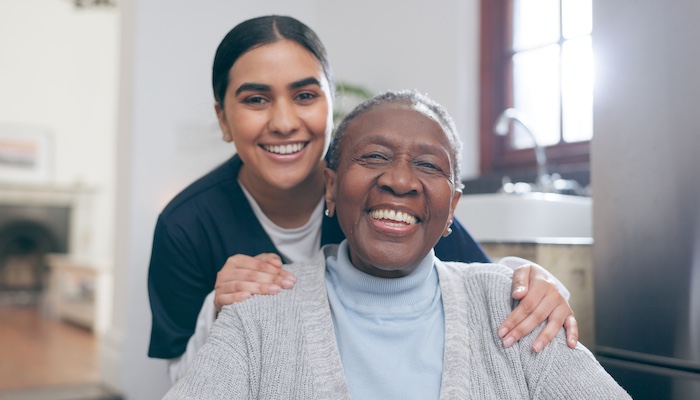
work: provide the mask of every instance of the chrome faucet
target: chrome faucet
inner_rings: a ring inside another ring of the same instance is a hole
[[[534,148],[537,164],[537,177],[535,185],[535,191],[546,192],[555,192],[552,181],[552,177],[548,173],[546,156],[544,150],[539,144],[535,136],[526,122],[526,118],[520,112],[513,108],[507,108],[498,117],[493,128],[493,132],[499,136],[505,136],[509,133],[510,127],[510,121],[518,122],[530,136],[534,143]]]

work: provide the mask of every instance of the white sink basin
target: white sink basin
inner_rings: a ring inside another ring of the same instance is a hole
[[[458,204],[455,213],[459,220],[478,242],[505,242],[550,241],[578,238],[590,241],[592,237],[592,199],[588,197],[543,193],[510,194],[497,193],[493,194],[485,194],[463,195]]]

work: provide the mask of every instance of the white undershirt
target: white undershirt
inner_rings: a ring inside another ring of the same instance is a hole
[[[320,247],[322,222],[323,218],[322,210],[324,206],[324,198],[322,197],[311,215],[309,221],[301,227],[288,229],[280,227],[270,220],[263,212],[253,197],[239,181],[239,185],[249,202],[254,214],[271,240],[282,256],[285,263],[309,260],[317,253]],[[197,319],[195,331],[188,341],[185,352],[180,357],[168,360],[168,373],[173,384],[177,382],[185,373],[189,364],[193,361],[196,354],[206,341],[216,316],[214,301],[215,291],[211,291],[205,299]]]
[[[282,255],[285,263],[310,260],[318,251],[320,247],[321,235],[321,228],[323,216],[322,211],[324,204],[323,195],[315,208],[306,224],[297,228],[283,228],[278,226],[265,215],[251,194],[241,185],[241,189],[247,198],[256,217],[276,247]]]

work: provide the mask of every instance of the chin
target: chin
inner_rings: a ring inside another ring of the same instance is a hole
[[[384,254],[380,256],[371,257],[376,261],[373,266],[374,272],[385,277],[398,277],[407,275],[415,269],[417,263],[421,261],[423,257],[416,258],[412,257],[411,258],[405,257],[406,253],[405,252],[400,255],[404,257],[398,257],[394,254]]]

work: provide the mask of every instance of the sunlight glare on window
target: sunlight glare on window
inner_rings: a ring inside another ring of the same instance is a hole
[[[513,0],[513,49],[518,50],[527,49],[543,45],[557,42],[560,36],[560,11],[559,0]]]
[[[593,57],[591,40],[592,20],[592,0],[513,0],[512,95],[513,106],[529,119],[529,126],[540,145],[547,146],[591,140],[593,133],[592,111],[593,107]],[[510,147],[515,150],[533,147],[532,139],[516,125],[510,139]]]
[[[592,0],[562,0],[562,34],[565,39],[569,39],[579,36],[591,34],[592,28]]]
[[[534,50],[517,53],[513,58],[513,97],[514,107],[527,117],[529,127],[541,146],[553,145],[559,143],[560,131],[560,79],[559,62],[560,58],[559,45],[555,44]],[[510,145],[515,149],[534,147],[531,138],[523,132],[521,127],[516,124]]]
[[[565,142],[573,142],[589,140],[593,137],[593,109],[593,56],[591,36],[584,36],[580,38],[570,40],[564,43],[562,51],[562,88],[563,138]]]

